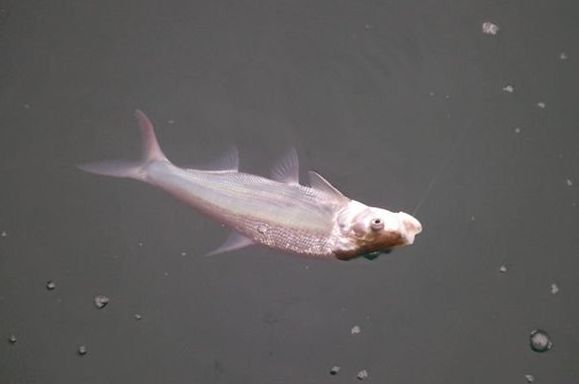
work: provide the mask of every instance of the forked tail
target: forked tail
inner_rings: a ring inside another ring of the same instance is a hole
[[[136,110],[135,115],[138,121],[141,133],[142,143],[142,157],[140,161],[130,161],[118,160],[98,162],[83,164],[78,166],[79,169],[96,174],[117,177],[143,179],[143,166],[150,162],[167,160],[159,145],[155,134],[153,125],[146,115],[141,110]]]

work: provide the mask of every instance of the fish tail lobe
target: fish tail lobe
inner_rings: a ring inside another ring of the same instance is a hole
[[[126,178],[130,178],[142,180],[145,178],[146,169],[146,165],[152,162],[161,161],[168,161],[165,155],[162,151],[156,137],[153,124],[143,112],[137,109],[135,113],[140,128],[142,143],[142,157],[140,161],[133,161],[117,160],[96,162],[78,165],[77,167],[82,170],[90,173],[115,177]]]
[[[112,160],[110,161],[94,162],[77,165],[77,168],[90,173],[114,177],[124,178],[143,179],[144,175],[142,162],[135,162],[119,160]]]
[[[157,138],[155,134],[154,127],[150,120],[141,110],[137,109],[135,112],[135,117],[136,117],[140,127],[142,143],[142,157],[143,163],[153,161],[160,161],[167,160],[167,158],[160,148]]]

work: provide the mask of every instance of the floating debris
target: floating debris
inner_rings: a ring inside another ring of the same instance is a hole
[[[360,370],[356,376],[356,378],[359,380],[363,380],[369,377],[367,370]]]
[[[49,290],[54,290],[56,288],[56,284],[54,283],[55,282],[50,280],[46,282],[46,289]]]
[[[475,216],[471,216],[470,220],[474,222],[476,220]]]
[[[30,109],[31,108],[30,104],[25,104],[23,105],[25,109]]]
[[[533,383],[535,381],[535,377],[531,374],[527,374],[526,373],[525,378],[528,383]]]
[[[339,372],[341,368],[338,366],[333,366],[330,371],[330,374],[333,375],[337,375]]]
[[[139,247],[143,247],[144,244],[142,244],[144,243],[139,241],[137,244]]]
[[[172,125],[173,124],[176,122],[173,120],[168,120],[167,123]]]
[[[12,344],[15,344],[17,341],[17,339],[15,335],[13,334],[8,337],[8,341]]]
[[[499,268],[499,272],[504,273],[506,273],[508,269],[507,269],[506,265],[501,265]]]
[[[134,314],[134,319],[138,321],[142,320],[142,315],[138,314]]]
[[[513,93],[514,91],[514,86],[510,85],[506,85],[506,86],[502,88],[502,90],[508,93]]]
[[[546,108],[546,104],[543,102],[539,102],[535,105],[538,105],[536,106],[542,109],[545,109]]]
[[[7,237],[8,235],[7,231],[3,230],[0,234],[1,237]]]
[[[565,52],[561,52],[559,56],[559,59],[562,60],[567,60],[568,58],[567,54]]]
[[[482,33],[490,35],[496,35],[498,32],[500,28],[495,24],[491,22],[487,21],[487,22],[482,23]]]
[[[181,256],[186,256],[187,254],[184,250],[182,253],[181,251]]]
[[[259,224],[261,225],[258,225],[257,230],[260,234],[265,234],[268,230],[267,226],[263,224]]]
[[[80,356],[83,356],[87,354],[88,352],[88,350],[86,346],[84,345],[80,345],[77,351]]]
[[[111,300],[107,297],[103,295],[96,295],[94,299],[95,306],[99,309],[101,309],[108,305],[108,304],[110,301]]]
[[[169,273],[168,272],[164,272],[164,276],[167,277],[169,276]]]
[[[429,92],[429,96],[432,96],[430,97],[435,96],[435,92],[431,91]]]
[[[540,329],[536,329],[530,332],[530,345],[532,350],[539,353],[543,353],[549,351],[553,346],[549,336],[546,332]]]
[[[519,134],[521,131],[522,130],[518,127],[517,126],[514,130],[515,133]]]
[[[361,331],[360,327],[357,325],[355,325],[351,330],[351,334],[359,334]]]
[[[557,284],[553,283],[551,285],[551,293],[554,295],[558,293],[559,292],[559,288]]]
[[[571,187],[572,185],[573,187],[573,181],[570,179],[566,179],[566,182],[567,186]]]

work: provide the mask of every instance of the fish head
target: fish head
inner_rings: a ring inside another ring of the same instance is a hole
[[[337,217],[340,240],[335,248],[334,252],[339,259],[351,259],[361,255],[379,252],[388,252],[397,247],[413,244],[416,235],[422,231],[422,225],[416,218],[404,212],[392,212],[383,208],[369,207],[353,200]]]

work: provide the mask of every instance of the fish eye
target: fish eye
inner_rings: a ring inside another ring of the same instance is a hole
[[[374,218],[373,220],[372,218],[370,225],[372,230],[377,231],[378,231],[384,228],[384,223],[382,219],[380,218]]]

